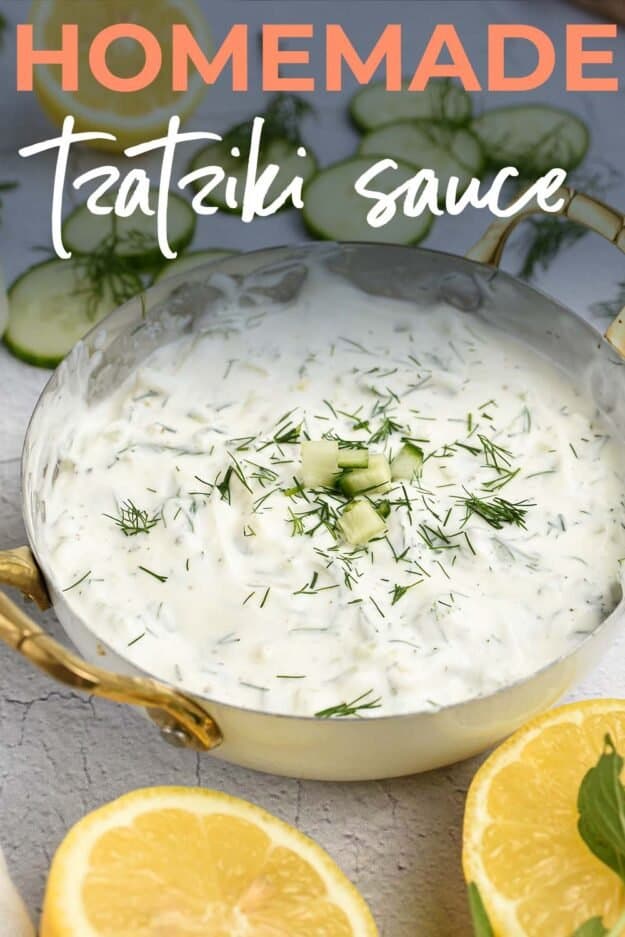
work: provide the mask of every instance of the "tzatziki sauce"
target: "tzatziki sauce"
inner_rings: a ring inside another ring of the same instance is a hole
[[[325,717],[381,715],[428,710],[480,696],[531,674],[566,652],[597,628],[621,600],[619,563],[625,556],[625,449],[606,420],[565,374],[528,347],[477,317],[446,305],[425,309],[412,302],[371,295],[326,272],[310,278],[294,301],[279,303],[260,295],[241,304],[235,291],[192,332],[156,350],[106,398],[84,405],[59,441],[60,460],[46,502],[45,538],[48,566],[66,601],[103,642],[145,671],[212,700],[270,712]],[[353,500],[338,483],[308,487],[302,480],[302,442],[335,440],[339,453],[359,449],[392,463],[404,445],[420,455],[418,470],[363,495],[381,529],[362,544],[347,540],[340,518]]]

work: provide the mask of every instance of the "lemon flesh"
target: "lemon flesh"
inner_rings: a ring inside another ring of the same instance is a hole
[[[613,925],[625,908],[625,889],[618,876],[591,853],[578,832],[577,795],[585,772],[596,765],[603,748],[605,734],[610,733],[618,751],[625,751],[625,700],[590,700],[557,708],[533,720],[502,745],[484,763],[473,780],[466,804],[463,843],[463,863],[466,880],[477,885],[497,937],[567,937],[594,915],[602,917],[607,928]]]
[[[326,853],[297,830],[247,802],[213,791],[179,788],[158,788],[136,791],[85,817],[67,836],[54,858],[46,890],[40,937],[295,937],[376,937],[378,931],[364,900]]]

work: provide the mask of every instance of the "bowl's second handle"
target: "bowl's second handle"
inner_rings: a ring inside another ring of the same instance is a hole
[[[562,187],[554,197],[563,199],[562,208],[556,213],[601,235],[625,253],[625,216],[621,213],[597,199],[568,187]],[[468,258],[482,263],[499,266],[509,237],[517,225],[532,214],[545,213],[534,199],[523,209],[511,217],[499,219],[492,223],[482,238],[467,254]],[[625,306],[618,314],[605,333],[605,337],[621,356],[625,359]]]
[[[0,639],[55,679],[74,688],[120,703],[125,703],[145,708],[169,741],[181,746],[203,751],[214,749],[222,741],[221,733],[215,722],[196,700],[152,679],[114,674],[85,662],[48,635],[0,590]],[[0,583],[18,588],[28,598],[34,600],[41,609],[49,608],[50,601],[43,577],[30,550],[24,547],[14,550],[0,552]]]

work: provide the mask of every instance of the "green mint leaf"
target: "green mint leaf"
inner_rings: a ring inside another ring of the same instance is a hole
[[[604,925],[600,917],[593,917],[576,929],[572,936],[573,937],[605,937],[608,935],[608,931]]]
[[[593,854],[614,871],[625,883],[625,789],[620,780],[620,773],[623,766],[623,759],[618,753],[610,736],[606,735],[604,741],[604,750],[595,767],[591,768],[583,778],[578,795],[578,830],[582,838]]]
[[[468,888],[468,898],[475,937],[494,937],[494,932],[490,922],[478,888],[474,883],[469,883]],[[592,933],[581,936],[584,937],[596,937]],[[604,936],[598,933],[598,937]]]

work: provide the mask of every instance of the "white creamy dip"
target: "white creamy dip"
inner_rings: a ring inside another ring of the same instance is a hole
[[[70,606],[111,646],[149,672],[213,699],[279,713],[371,716],[433,708],[483,694],[533,672],[572,647],[599,625],[620,599],[619,560],[625,556],[623,448],[606,423],[564,376],[531,350],[470,315],[443,305],[432,314],[411,303],[366,295],[340,279],[311,277],[295,304],[240,306],[235,298],[193,334],[160,349],[106,399],[81,412],[60,445],[61,464],[45,508],[50,567]],[[348,546],[336,525],[348,499],[337,491],[301,487],[300,443],[329,437],[367,444],[371,453],[396,454],[406,437],[424,451],[421,475],[370,499],[388,511],[386,534],[362,547]]]

